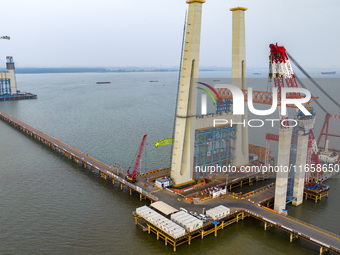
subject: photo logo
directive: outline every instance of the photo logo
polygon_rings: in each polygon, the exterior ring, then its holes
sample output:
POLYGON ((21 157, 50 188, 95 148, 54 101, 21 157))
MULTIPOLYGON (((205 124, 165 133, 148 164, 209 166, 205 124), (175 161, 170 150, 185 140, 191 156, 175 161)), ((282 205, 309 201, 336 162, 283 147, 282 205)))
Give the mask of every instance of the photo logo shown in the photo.
MULTIPOLYGON (((311 98, 311 93, 307 89, 301 88, 287 88, 281 87, 281 110, 280 115, 285 116, 287 115, 287 105, 294 105, 306 116, 311 116, 312 114, 307 110, 303 104, 309 102, 311 98), (287 98, 287 95, 293 94, 305 94, 305 98, 287 98)), ((244 95, 242 90, 235 85, 227 84, 217 84, 213 87, 205 83, 199 82, 198 83, 205 86, 211 90, 216 96, 219 100, 219 101, 222 106, 222 101, 218 93, 215 89, 226 89, 230 90, 232 94, 233 98, 233 106, 232 115, 244 115, 245 110, 244 103, 244 95)), ((273 88, 272 104, 270 109, 262 110, 255 109, 252 96, 253 94, 253 89, 249 86, 247 95, 248 103, 248 107, 249 111, 255 115, 264 116, 269 115, 275 112, 277 108, 278 104, 278 92, 277 88, 273 88)), ((201 94, 201 115, 207 115, 207 99, 206 94, 201 94)), ((218 106, 215 99, 211 92, 205 89, 197 87, 207 93, 212 98, 214 102, 216 107, 218 106)))
MULTIPOLYGON (((207 95, 208 94, 212 99, 214 102, 215 106, 217 106, 217 103, 214 96, 211 93, 211 92, 206 89, 200 87, 196 87, 201 90, 202 90, 207 93, 207 94, 203 94, 201 96, 201 114, 203 115, 207 115, 207 95)), ((197 82, 201 85, 205 86, 211 90, 216 96, 218 98, 220 105, 222 105, 222 101, 217 91, 211 86, 205 83, 199 82, 197 82)))

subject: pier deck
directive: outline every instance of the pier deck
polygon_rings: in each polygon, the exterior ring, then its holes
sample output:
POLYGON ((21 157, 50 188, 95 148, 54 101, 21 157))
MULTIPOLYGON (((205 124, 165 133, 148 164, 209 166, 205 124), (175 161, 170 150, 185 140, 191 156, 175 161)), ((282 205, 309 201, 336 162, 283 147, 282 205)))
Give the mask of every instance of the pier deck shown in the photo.
POLYGON ((30 93, 17 93, 19 94, 9 95, 0 95, 0 101, 9 101, 18 100, 33 99, 37 99, 37 95, 30 93))

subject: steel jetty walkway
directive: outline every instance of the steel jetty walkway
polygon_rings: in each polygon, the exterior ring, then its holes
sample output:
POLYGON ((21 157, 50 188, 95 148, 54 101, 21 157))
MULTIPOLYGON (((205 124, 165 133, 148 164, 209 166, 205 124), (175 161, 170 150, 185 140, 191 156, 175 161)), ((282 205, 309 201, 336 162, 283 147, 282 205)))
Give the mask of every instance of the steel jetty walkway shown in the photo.
POLYGON ((340 237, 335 234, 322 229, 315 226, 288 216, 284 216, 276 213, 272 211, 266 207, 260 207, 253 204, 245 205, 241 206, 253 217, 258 219, 264 222, 264 229, 267 230, 268 226, 278 228, 290 233, 290 243, 296 238, 302 238, 311 242, 319 246, 321 255, 325 251, 332 251, 340 254, 340 237))
POLYGON ((23 122, 10 115, 0 111, 0 118, 19 130, 28 135, 36 139, 46 145, 62 154, 68 158, 75 161, 76 163, 81 164, 86 168, 90 168, 94 172, 95 170, 99 172, 103 178, 111 178, 113 182, 115 181, 119 182, 122 189, 123 185, 124 185, 130 188, 130 194, 134 190, 140 194, 141 199, 146 197, 157 202, 158 198, 142 188, 129 182, 125 180, 124 176, 120 176, 119 170, 116 166, 111 167, 83 153, 48 135, 43 132, 38 130, 23 122))
MULTIPOLYGON (((191 204, 184 201, 178 201, 179 195, 160 189, 156 196, 149 191, 142 187, 142 184, 133 184, 125 180, 124 174, 120 173, 118 167, 111 167, 95 159, 36 129, 10 115, 0 111, 0 118, 14 127, 26 134, 36 139, 47 146, 79 164, 81 164, 86 168, 99 172, 103 178, 111 178, 113 183, 116 181, 119 182, 121 187, 126 186, 130 188, 130 194, 134 191, 138 192, 141 198, 147 198, 153 201, 163 201, 177 208, 184 206, 191 210, 199 210, 222 204, 233 209, 239 209, 247 213, 251 216, 264 222, 265 226, 265 230, 269 227, 276 227, 290 233, 290 242, 299 237, 305 239, 319 246, 321 255, 325 251, 332 251, 340 254, 340 237, 337 235, 302 221, 289 217, 278 214, 274 211, 254 202, 251 195, 243 199, 237 199, 231 196, 226 196, 225 200, 217 199, 211 199, 198 204, 191 204)), ((258 196, 254 194, 254 198, 258 196)))
MULTIPOLYGON (((254 195, 255 200, 250 196, 243 198, 239 198, 235 199, 233 195, 226 196, 223 200, 218 198, 207 200, 198 204, 189 204, 185 205, 186 209, 196 211, 202 211, 204 207, 207 211, 208 209, 219 205, 223 205, 233 209, 241 210, 247 213, 252 217, 264 222, 264 230, 266 230, 270 227, 275 227, 290 233, 290 242, 297 238, 302 238, 315 244, 320 247, 320 254, 326 251, 332 251, 340 254, 340 236, 336 234, 320 228, 308 223, 289 216, 280 215, 275 211, 259 204, 260 203, 255 202, 258 198, 258 193, 254 195)), ((184 207, 185 206, 179 204, 174 198, 165 193, 158 192, 157 195, 159 200, 163 201, 176 208, 184 207)), ((265 190, 270 192, 273 188, 270 188, 265 190)))

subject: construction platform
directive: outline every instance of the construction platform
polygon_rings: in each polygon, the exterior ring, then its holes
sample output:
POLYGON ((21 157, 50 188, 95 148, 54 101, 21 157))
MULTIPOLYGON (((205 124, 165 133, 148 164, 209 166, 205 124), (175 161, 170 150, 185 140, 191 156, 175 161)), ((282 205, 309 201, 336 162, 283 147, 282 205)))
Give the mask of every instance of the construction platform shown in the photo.
POLYGON ((33 99, 37 99, 37 95, 30 93, 26 93, 27 92, 23 93, 19 93, 11 95, 0 95, 0 101, 4 101, 19 100, 33 99))
POLYGON ((270 226, 289 232, 291 242, 296 238, 302 238, 318 246, 321 254, 325 251, 332 251, 340 254, 340 236, 299 220, 279 214, 273 210, 261 205, 259 202, 272 196, 272 192, 273 186, 263 188, 240 197, 227 192, 223 197, 218 196, 214 198, 196 203, 186 200, 179 194, 169 189, 160 189, 151 185, 147 185, 151 179, 168 174, 169 169, 163 169, 152 171, 146 174, 138 176, 136 183, 131 183, 126 180, 124 174, 120 172, 119 166, 109 166, 48 135, 43 132, 36 129, 6 113, 0 111, 0 119, 1 119, 38 142, 61 154, 87 169, 95 173, 99 173, 101 177, 113 183, 119 183, 121 189, 126 186, 132 195, 133 191, 138 192, 140 200, 148 198, 152 202, 161 201, 175 208, 185 208, 189 211, 202 211, 222 205, 230 208, 231 214, 215 223, 208 223, 196 232, 189 232, 184 238, 180 240, 168 238, 161 230, 149 223, 149 232, 154 232, 160 237, 166 239, 166 243, 172 244, 175 250, 178 245, 188 242, 190 244, 192 239, 214 233, 230 224, 238 221, 250 216, 264 222, 265 231, 270 226), (263 192, 268 192, 263 197, 263 192))
POLYGON ((135 220, 136 225, 139 225, 150 233, 156 234, 158 241, 161 237, 165 242, 165 246, 169 244, 173 246, 174 252, 179 245, 186 243, 190 245, 192 240, 198 237, 202 239, 206 236, 212 234, 216 237, 217 235, 217 231, 223 229, 230 224, 238 222, 239 220, 243 220, 247 217, 249 217, 249 215, 246 211, 242 210, 235 210, 233 213, 224 218, 219 220, 218 224, 212 222, 204 223, 203 227, 197 230, 190 232, 186 233, 185 235, 178 238, 174 238, 161 229, 151 222, 144 218, 139 216, 136 212, 133 213, 135 220))
POLYGON ((304 195, 306 199, 311 199, 315 201, 316 204, 317 202, 317 201, 322 199, 324 197, 328 198, 328 192, 329 194, 330 187, 324 184, 320 183, 313 183, 305 185, 304 191, 304 195))
POLYGON ((161 237, 165 242, 165 245, 171 244, 175 252, 178 246, 187 243, 190 245, 192 240, 198 237, 202 239, 206 236, 214 233, 214 236, 217 237, 218 230, 222 230, 230 224, 235 223, 248 217, 251 217, 262 222, 265 232, 271 228, 275 227, 289 233, 290 238, 290 242, 292 242, 296 239, 301 238, 309 241, 319 246, 319 250, 320 254, 330 251, 340 253, 339 248, 328 244, 326 240, 332 237, 337 244, 338 245, 340 241, 340 236, 334 234, 307 223, 288 216, 284 216, 269 208, 251 203, 247 203, 246 208, 239 208, 232 203, 229 203, 229 206, 232 205, 236 207, 231 210, 230 214, 216 221, 210 220, 208 222, 204 223, 202 227, 193 231, 187 231, 185 235, 175 238, 166 233, 163 229, 148 220, 144 217, 139 216, 136 212, 133 213, 136 225, 140 226, 150 234, 151 232, 155 234, 158 241, 161 237), (315 239, 315 234, 321 233, 326 239, 319 237, 319 239, 315 239))

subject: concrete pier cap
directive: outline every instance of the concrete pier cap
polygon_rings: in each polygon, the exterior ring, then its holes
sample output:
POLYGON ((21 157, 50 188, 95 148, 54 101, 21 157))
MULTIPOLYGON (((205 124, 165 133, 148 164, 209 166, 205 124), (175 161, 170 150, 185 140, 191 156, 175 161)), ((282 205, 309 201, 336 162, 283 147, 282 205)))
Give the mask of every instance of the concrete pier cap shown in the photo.
POLYGON ((196 2, 199 3, 205 3, 205 0, 189 0, 185 2, 189 4, 192 3, 196 2))
POLYGON ((245 11, 248 9, 244 7, 236 7, 234 8, 230 8, 230 11, 239 11, 237 10, 245 11))

